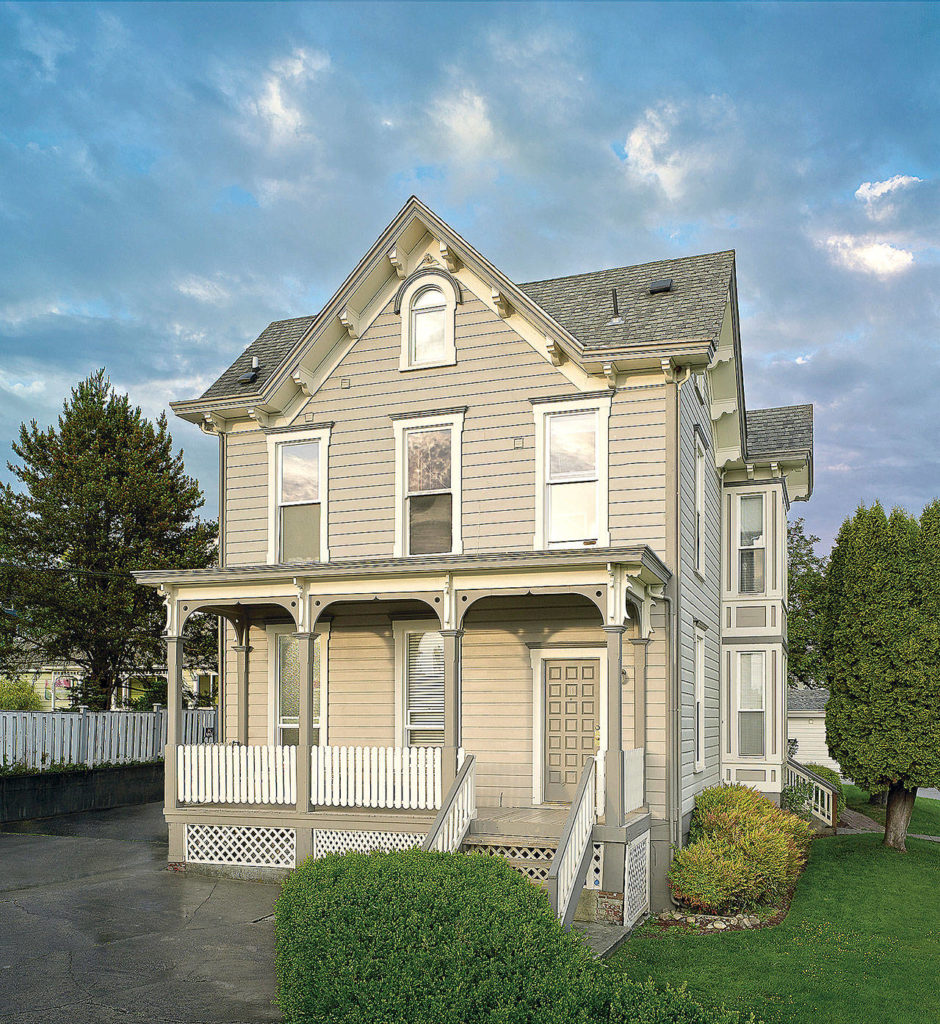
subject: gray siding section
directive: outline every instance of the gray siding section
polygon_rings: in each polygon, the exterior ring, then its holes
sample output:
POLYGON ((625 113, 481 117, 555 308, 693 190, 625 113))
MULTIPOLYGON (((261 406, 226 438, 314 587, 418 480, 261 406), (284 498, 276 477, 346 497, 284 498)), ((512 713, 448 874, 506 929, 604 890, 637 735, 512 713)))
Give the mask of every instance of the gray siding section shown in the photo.
POLYGON ((695 794, 705 787, 717 784, 720 777, 720 602, 721 503, 720 480, 714 465, 714 453, 711 447, 706 451, 704 481, 703 565, 700 576, 694 571, 696 423, 707 438, 711 439, 711 427, 707 404, 700 399, 693 381, 689 380, 682 388, 679 413, 680 570, 679 577, 679 657, 681 704, 681 811, 684 815, 693 808, 695 794), (705 625, 705 670, 704 685, 705 719, 704 740, 705 768, 695 772, 694 725, 695 687, 695 620, 705 625))

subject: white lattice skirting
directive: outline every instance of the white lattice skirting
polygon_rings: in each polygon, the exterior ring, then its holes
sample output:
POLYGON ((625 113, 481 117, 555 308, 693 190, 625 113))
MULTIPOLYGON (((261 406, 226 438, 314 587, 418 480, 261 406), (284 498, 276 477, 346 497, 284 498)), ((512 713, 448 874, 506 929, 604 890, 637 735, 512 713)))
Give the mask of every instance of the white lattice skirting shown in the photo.
POLYGON ((425 838, 423 834, 388 832, 315 829, 313 837, 313 856, 318 858, 330 853, 367 852, 378 850, 384 852, 409 849, 421 845, 425 838))
POLYGON ((293 828, 241 826, 219 826, 204 824, 187 824, 186 829, 186 849, 185 858, 187 863, 263 867, 293 868, 295 864, 296 834, 293 828))
POLYGON ((627 928, 635 925, 640 918, 649 911, 650 899, 650 834, 648 830, 628 844, 625 863, 624 898, 624 924, 627 928))

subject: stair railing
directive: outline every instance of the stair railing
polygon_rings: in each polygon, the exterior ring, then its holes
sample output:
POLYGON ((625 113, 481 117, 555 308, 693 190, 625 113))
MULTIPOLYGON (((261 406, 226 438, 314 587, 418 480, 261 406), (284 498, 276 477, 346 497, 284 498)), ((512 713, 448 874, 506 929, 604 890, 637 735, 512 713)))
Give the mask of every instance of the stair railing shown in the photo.
POLYGON ((547 886, 552 908, 566 929, 571 926, 577 902, 576 898, 583 886, 592 857, 593 847, 592 839, 596 816, 594 781, 597 761, 592 757, 585 765, 562 835, 548 873, 547 886))
POLYGON ((785 768, 785 785, 792 786, 798 782, 811 785, 808 808, 814 817, 821 821, 823 825, 837 829, 838 823, 838 804, 836 787, 795 760, 788 757, 785 768))
POLYGON ((476 759, 474 755, 467 755, 463 761, 452 786, 422 846, 423 851, 436 850, 443 852, 456 852, 460 847, 469 829, 471 821, 476 817, 475 768, 476 759))

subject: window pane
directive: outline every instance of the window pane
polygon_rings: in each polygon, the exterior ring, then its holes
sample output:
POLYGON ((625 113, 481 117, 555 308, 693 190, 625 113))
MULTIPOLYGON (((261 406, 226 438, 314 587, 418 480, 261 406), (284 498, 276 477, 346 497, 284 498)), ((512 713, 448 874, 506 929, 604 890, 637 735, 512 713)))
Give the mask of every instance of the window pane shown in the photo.
POLYGON ((762 653, 740 654, 740 709, 752 711, 764 710, 764 657, 762 653))
POLYGON ((553 484, 548 487, 548 518, 549 524, 548 535, 549 543, 583 540, 597 539, 596 505, 596 482, 583 483, 553 484))
POLYGON ((551 480, 592 476, 596 473, 596 415, 592 412, 586 413, 553 415, 549 417, 549 472, 551 480))
POLYGON ((417 363, 443 361, 445 356, 445 322, 446 310, 442 308, 413 311, 411 316, 412 338, 412 362, 417 363))
POLYGON ((279 728, 278 744, 285 746, 297 746, 299 743, 299 730, 297 726, 279 728))
POLYGON ((443 743, 444 705, 444 658, 443 639, 438 632, 408 634, 407 645, 406 681, 406 739, 409 745, 439 745, 443 743))
POLYGON ((755 548, 740 551, 739 578, 739 592, 744 593, 762 593, 764 589, 764 548, 755 548))
POLYGON ((412 302, 411 309, 419 309, 445 305, 445 300, 442 290, 432 287, 423 290, 416 296, 412 302))
POLYGON ((408 498, 409 534, 409 554, 420 554, 445 553, 452 551, 452 496, 448 493, 431 495, 415 496, 408 498))
POLYGON ((739 733, 738 754, 746 756, 764 756, 764 712, 740 712, 739 717, 739 733))
POLYGON ((319 441, 291 444, 280 445, 281 465, 281 490, 280 499, 281 503, 296 502, 315 502, 319 500, 318 485, 319 457, 318 458, 319 441))
POLYGON ((742 498, 740 502, 740 544, 742 547, 763 544, 763 495, 753 495, 742 498))
POLYGON ((299 722, 300 686, 299 657, 299 647, 296 638, 288 634, 278 634, 278 722, 285 724, 293 724, 299 722))
POLYGON ((451 485, 451 431, 447 429, 409 431, 407 435, 407 479, 408 491, 412 493, 448 489, 451 485))
POLYGON ((319 561, 320 523, 321 507, 318 503, 308 505, 289 505, 281 508, 280 551, 280 562, 286 562, 305 560, 319 561))

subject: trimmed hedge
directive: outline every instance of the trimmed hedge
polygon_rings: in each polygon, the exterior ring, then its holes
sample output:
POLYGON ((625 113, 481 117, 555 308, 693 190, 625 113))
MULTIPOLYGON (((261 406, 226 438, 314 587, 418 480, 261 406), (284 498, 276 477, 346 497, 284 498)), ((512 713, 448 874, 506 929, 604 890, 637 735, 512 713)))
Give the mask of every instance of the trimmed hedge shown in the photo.
POLYGON ((689 845, 676 853, 668 874, 674 897, 679 903, 701 912, 723 914, 752 909, 758 904, 775 901, 795 882, 804 866, 813 830, 804 820, 778 807, 755 790, 741 784, 708 788, 698 794, 690 828, 689 845))
POLYGON ((839 774, 827 766, 816 764, 805 764, 807 769, 833 785, 836 790, 837 804, 837 822, 841 817, 842 813, 846 807, 843 783, 839 774))
POLYGON ((707 1009, 683 992, 627 981, 597 962, 578 934, 566 932, 555 919, 544 892, 512 869, 502 858, 468 854, 409 852, 333 855, 305 862, 287 878, 276 906, 276 962, 279 1004, 287 1024, 425 1024, 663 1024, 748 1024, 754 1020, 732 1011, 707 1009))

